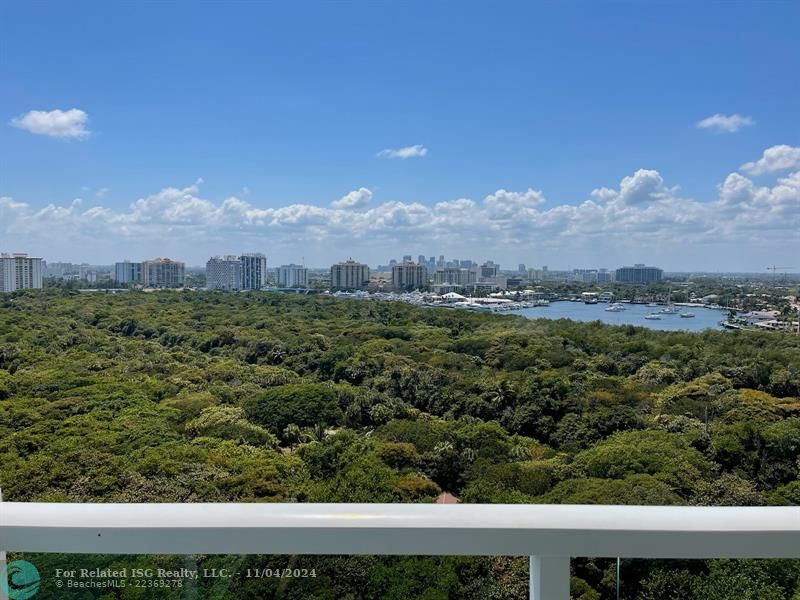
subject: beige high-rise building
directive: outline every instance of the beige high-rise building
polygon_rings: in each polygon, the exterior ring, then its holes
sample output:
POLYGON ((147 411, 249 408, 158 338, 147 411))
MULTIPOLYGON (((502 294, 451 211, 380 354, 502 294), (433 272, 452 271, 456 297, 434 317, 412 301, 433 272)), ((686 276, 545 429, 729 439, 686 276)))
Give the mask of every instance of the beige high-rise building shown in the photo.
POLYGON ((11 292, 22 289, 39 289, 43 287, 42 275, 43 271, 43 262, 41 258, 30 257, 24 253, 7 254, 3 252, 0 256, 0 292, 11 292))
POLYGON ((142 271, 143 283, 145 287, 158 288, 182 287, 184 285, 185 273, 185 264, 179 261, 175 261, 167 258, 159 258, 142 262, 142 271))
POLYGON ((425 287, 428 285, 427 268, 423 265, 408 261, 404 261, 403 263, 392 266, 392 286, 395 291, 408 291, 425 287))
POLYGON ((472 269, 452 268, 447 268, 437 269, 434 274, 434 284, 440 285, 445 284, 450 284, 459 287, 463 287, 469 284, 477 281, 477 275, 476 271, 472 269))
POLYGON ((331 270, 331 289, 335 291, 338 290, 353 290, 366 289, 369 284, 370 278, 370 272, 369 267, 365 264, 348 259, 349 260, 332 265, 331 270))

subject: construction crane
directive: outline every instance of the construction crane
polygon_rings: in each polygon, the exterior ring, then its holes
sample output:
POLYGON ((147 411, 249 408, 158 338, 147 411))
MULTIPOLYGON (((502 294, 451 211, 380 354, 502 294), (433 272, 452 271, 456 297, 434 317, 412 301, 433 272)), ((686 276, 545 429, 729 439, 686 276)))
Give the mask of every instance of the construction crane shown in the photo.
POLYGON ((768 271, 772 271, 773 275, 773 283, 774 283, 776 279, 776 275, 778 271, 784 272, 784 278, 785 276, 785 272, 788 271, 793 270, 793 267, 779 267, 774 265, 772 266, 767 268, 768 271))

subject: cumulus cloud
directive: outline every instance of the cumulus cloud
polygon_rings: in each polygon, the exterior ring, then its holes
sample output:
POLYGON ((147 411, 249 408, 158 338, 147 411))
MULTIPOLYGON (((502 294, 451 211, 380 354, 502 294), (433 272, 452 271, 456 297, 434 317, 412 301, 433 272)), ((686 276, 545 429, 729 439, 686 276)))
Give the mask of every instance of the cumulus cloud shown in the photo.
POLYGON ((45 111, 33 110, 11 120, 10 125, 22 129, 34 134, 66 139, 85 139, 91 134, 86 127, 88 122, 88 115, 84 111, 74 108, 66 111, 59 110, 45 111))
POLYGON ((403 159, 418 157, 423 157, 427 155, 428 149, 424 146, 420 144, 394 149, 385 149, 378 152, 377 156, 382 158, 403 159))
POLYGON ((665 199, 670 199, 677 192, 677 188, 667 188, 662 177, 658 171, 647 169, 639 169, 633 175, 624 177, 621 181, 619 189, 599 188, 592 191, 591 196, 598 201, 605 202, 616 201, 628 205, 638 205, 665 199))
POLYGON ((234 195, 217 202, 202 196, 200 181, 185 187, 169 187, 140 198, 121 210, 105 206, 87 206, 79 200, 37 208, 21 200, 0 197, 0 238, 27 248, 33 240, 47 240, 53 230, 72 245, 103 244, 112 249, 128 244, 163 249, 168 242, 185 254, 205 243, 204 249, 249 240, 276 248, 292 246, 304 251, 316 244, 323 262, 334 249, 343 255, 354 255, 349 250, 383 248, 396 253, 401 248, 461 248, 476 254, 485 252, 502 259, 502 253, 549 252, 558 258, 584 244, 586 256, 595 257, 626 247, 638 255, 645 246, 671 252, 693 248, 692 260, 707 257, 706 247, 725 247, 723 259, 738 251, 748 255, 765 245, 784 250, 800 246, 800 171, 790 173, 770 186, 760 186, 741 173, 730 173, 719 186, 716 196, 701 201, 681 196, 678 186, 669 186, 657 170, 642 169, 622 178, 618 186, 596 189, 577 203, 554 203, 532 187, 522 191, 499 189, 478 201, 465 197, 428 204, 411 201, 393 201, 371 206, 372 192, 366 188, 357 189, 327 206, 292 204, 276 207, 263 207, 234 195))
POLYGON ((725 115, 717 113, 696 123, 696 127, 703 129, 707 129, 719 133, 734 133, 739 131, 742 127, 755 125, 755 121, 751 117, 738 114, 725 115))
POLYGON ((347 194, 338 200, 332 202, 331 207, 335 209, 356 209, 366 206, 371 201, 373 194, 371 190, 362 187, 357 190, 352 191, 347 194))
POLYGON ((745 163, 740 167, 742 171, 751 175, 759 175, 772 172, 794 169, 800 169, 800 147, 794 147, 787 145, 777 145, 769 148, 764 151, 762 157, 756 161, 745 163))
POLYGON ((488 214, 493 220, 514 219, 533 214, 536 208, 545 202, 545 198, 541 191, 537 191, 530 188, 523 192, 514 192, 500 189, 484 198, 483 204, 488 214))

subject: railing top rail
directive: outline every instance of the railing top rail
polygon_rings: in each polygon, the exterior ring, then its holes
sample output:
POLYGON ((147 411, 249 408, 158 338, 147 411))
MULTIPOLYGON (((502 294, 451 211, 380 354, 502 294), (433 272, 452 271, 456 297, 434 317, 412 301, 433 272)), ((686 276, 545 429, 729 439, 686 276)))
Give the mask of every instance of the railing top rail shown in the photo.
POLYGON ((428 504, 217 503, 125 504, 103 503, 25 503, 7 502, 0 505, 0 526, 83 527, 183 528, 189 526, 215 527, 353 528, 467 528, 474 529, 510 528, 531 530, 588 529, 615 531, 666 531, 707 532, 800 531, 800 507, 709 507, 612 505, 428 504))
POLYGON ((559 505, 315 504, 66 504, 60 503, 0 503, 0 548, 11 550, 68 552, 161 553, 389 554, 524 555, 675 557, 800 557, 800 507, 702 507, 559 505))

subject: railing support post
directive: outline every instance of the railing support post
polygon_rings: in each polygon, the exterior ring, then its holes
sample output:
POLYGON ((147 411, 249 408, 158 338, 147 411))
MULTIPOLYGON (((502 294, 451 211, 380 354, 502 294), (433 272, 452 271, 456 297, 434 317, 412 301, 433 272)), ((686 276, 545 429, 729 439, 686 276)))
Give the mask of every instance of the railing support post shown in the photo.
POLYGON ((530 600, 570 600, 570 557, 531 556, 529 560, 530 566, 530 600))
MULTIPOLYGON (((0 547, 0 577, 7 578, 7 558, 6 551, 1 545, 0 547)), ((6 582, 0 583, 0 600, 8 600, 8 596, 6 592, 7 579, 6 578, 6 582)), ((0 487, 0 505, 3 500, 2 490, 0 487)))

